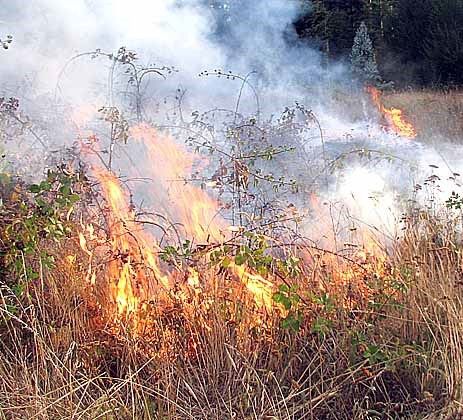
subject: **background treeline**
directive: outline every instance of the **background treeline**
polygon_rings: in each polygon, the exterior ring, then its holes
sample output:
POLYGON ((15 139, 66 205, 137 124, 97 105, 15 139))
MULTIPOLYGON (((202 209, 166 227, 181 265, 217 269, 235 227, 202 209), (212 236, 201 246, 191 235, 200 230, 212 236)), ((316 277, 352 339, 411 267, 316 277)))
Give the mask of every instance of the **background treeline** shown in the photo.
MULTIPOLYGON (((317 47, 324 55, 327 60, 347 59, 352 47, 355 34, 362 21, 366 23, 375 48, 376 59, 382 78, 394 81, 396 86, 450 86, 463 84, 463 0, 300 0, 300 16, 293 24, 300 39, 317 47)), ((224 39, 227 35, 227 26, 233 27, 233 19, 239 19, 249 3, 245 0, 209 0, 210 6, 217 11, 218 21, 218 30, 224 39)), ((262 16, 267 16, 264 10, 262 16)))

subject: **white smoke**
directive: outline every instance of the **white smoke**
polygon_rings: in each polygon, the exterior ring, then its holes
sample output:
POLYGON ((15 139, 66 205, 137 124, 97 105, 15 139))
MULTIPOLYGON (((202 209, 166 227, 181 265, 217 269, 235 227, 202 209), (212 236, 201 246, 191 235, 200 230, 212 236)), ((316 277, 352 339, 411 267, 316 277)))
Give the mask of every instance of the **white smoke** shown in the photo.
MULTIPOLYGON (((292 24, 300 11, 296 0, 242 1, 240 8, 233 9, 233 21, 223 39, 218 40, 213 12, 202 0, 151 0, 33 0, 28 2, 8 1, 0 9, 0 34, 12 34, 14 41, 10 49, 1 53, 0 82, 0 96, 18 96, 24 110, 37 124, 39 132, 50 145, 71 144, 77 134, 68 120, 77 112, 81 116, 83 108, 97 109, 108 104, 110 95, 117 95, 127 87, 118 83, 108 92, 108 77, 111 61, 102 57, 93 59, 87 55, 75 58, 80 54, 97 50, 112 53, 122 46, 137 52, 141 63, 174 66, 178 71, 164 79, 153 77, 144 87, 146 114, 157 122, 172 104, 162 105, 164 98, 174 96, 177 88, 185 90, 184 108, 187 119, 195 109, 203 111, 216 107, 234 109, 242 82, 197 76, 204 70, 221 69, 245 76, 251 73, 250 80, 260 97, 259 111, 264 115, 276 114, 296 101, 313 110, 320 121, 327 142, 324 159, 332 159, 349 149, 373 149, 401 157, 392 164, 385 159, 374 166, 360 168, 346 160, 345 176, 333 182, 326 192, 327 197, 339 197, 361 218, 378 227, 390 226, 401 211, 395 207, 397 192, 413 188, 414 181, 407 169, 409 160, 417 170, 412 173, 419 178, 427 178, 430 164, 438 164, 442 182, 452 171, 459 172, 457 159, 447 161, 429 147, 387 135, 381 131, 373 112, 356 121, 328 105, 335 94, 348 95, 354 90, 348 68, 342 64, 323 66, 320 53, 298 42, 292 24), (385 216, 385 207, 392 216, 385 216)), ((256 112, 256 103, 252 89, 245 84, 239 111, 251 113, 256 112)), ((445 200, 454 186, 452 182, 442 189, 441 200, 445 200)), ((314 149, 322 146, 319 139, 314 142, 314 149)))

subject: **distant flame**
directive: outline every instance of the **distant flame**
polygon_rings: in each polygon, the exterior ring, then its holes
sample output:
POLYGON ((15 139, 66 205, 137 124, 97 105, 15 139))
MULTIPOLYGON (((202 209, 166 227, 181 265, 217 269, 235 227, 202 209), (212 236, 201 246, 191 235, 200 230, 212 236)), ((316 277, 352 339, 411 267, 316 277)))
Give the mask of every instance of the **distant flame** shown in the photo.
POLYGON ((367 90, 376 106, 380 112, 385 118, 387 122, 388 128, 397 134, 403 137, 410 138, 414 138, 418 135, 412 123, 409 122, 405 117, 402 110, 397 108, 387 108, 382 104, 381 99, 381 94, 379 90, 372 86, 368 86, 367 90))

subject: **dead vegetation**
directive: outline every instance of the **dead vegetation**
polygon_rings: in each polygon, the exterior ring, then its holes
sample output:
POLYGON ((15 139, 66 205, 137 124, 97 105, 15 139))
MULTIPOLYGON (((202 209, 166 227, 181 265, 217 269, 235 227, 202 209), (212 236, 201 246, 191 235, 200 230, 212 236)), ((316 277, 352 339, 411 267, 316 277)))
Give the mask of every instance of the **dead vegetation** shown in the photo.
MULTIPOLYGON (((122 318, 104 318, 101 305, 88 282, 88 255, 79 245, 80 215, 89 210, 74 202, 76 193, 89 200, 86 181, 74 177, 70 191, 66 176, 49 176, 46 184, 26 190, 15 182, 4 186, 2 213, 2 287, 0 408, 3 418, 159 419, 288 418, 432 418, 453 419, 462 413, 462 274, 461 247, 454 222, 444 208, 444 213, 413 212, 407 217, 404 237, 393 245, 385 260, 371 255, 350 261, 322 250, 313 250, 297 264, 297 273, 283 275, 284 283, 273 294, 274 306, 282 305, 299 316, 297 325, 281 323, 281 311, 262 308, 228 270, 229 258, 237 260, 236 250, 222 256, 218 264, 211 264, 210 253, 194 251, 201 285, 183 282, 181 271, 176 274, 178 288, 170 302, 147 311, 144 334, 134 334, 122 318), (49 230, 50 216, 63 223, 62 231, 49 230), (20 226, 29 218, 34 218, 37 236, 32 238, 29 225, 20 226), (24 238, 37 239, 29 253, 24 238), (39 198, 54 207, 51 212, 39 198), (11 236, 11 226, 15 226, 16 237, 11 236), (74 216, 70 217, 69 208, 74 207, 74 216), (55 263, 43 265, 47 258, 55 263)), ((309 249, 292 247, 294 257, 309 249)), ((275 263, 270 272, 283 273, 275 263)), ((251 252, 257 259, 260 251, 255 248, 251 252)))
POLYGON ((386 106, 392 106, 403 109, 406 114, 424 139, 436 143, 449 140, 456 143, 460 143, 462 138, 463 126, 463 93, 458 90, 439 91, 431 90, 424 90, 420 91, 415 90, 384 94, 384 98, 386 106))
MULTIPOLYGON (((367 228, 350 227, 348 236, 337 236, 331 214, 312 194, 308 216, 327 211, 330 223, 317 222, 329 246, 323 246, 303 234, 299 209, 292 203, 281 208, 282 197, 308 187, 299 183, 313 167, 309 159, 301 170, 286 155, 295 150, 303 153, 306 139, 322 137, 322 169, 327 167, 322 130, 314 114, 300 105, 286 109, 276 122, 245 117, 237 111, 219 110, 194 114, 192 122, 184 122, 179 98, 180 120, 161 133, 146 122, 131 128, 118 108, 103 108, 103 121, 111 127, 106 143, 95 135, 79 138, 68 161, 32 184, 2 173, 0 217, 0 415, 6 419, 220 419, 453 419, 463 416, 463 304, 461 224, 462 197, 456 193, 442 207, 410 205, 402 219, 403 233, 383 245, 367 228), (138 148, 139 161, 131 165, 142 184, 147 207, 137 208, 132 190, 138 186, 114 173, 122 148, 138 148), (215 170, 206 171, 204 161, 196 162, 191 148, 208 153, 215 170), (224 135, 226 141, 220 142, 212 121, 219 113, 224 135), (185 146, 173 137, 186 132, 185 146), (288 166, 300 177, 287 177, 288 166), (150 197, 158 207, 147 209, 150 197)), ((386 101, 403 101, 405 111, 418 101, 399 94, 386 96, 386 101)), ((420 114, 415 108, 407 115, 420 131, 420 114)), ((135 101, 136 120, 144 120, 142 101, 135 101)), ((117 65, 131 65, 124 56, 109 56, 117 65)), ((17 110, 3 114, 6 126, 17 110)), ((457 107, 457 99, 445 99, 457 107)), ((142 80, 136 79, 137 93, 142 80)))

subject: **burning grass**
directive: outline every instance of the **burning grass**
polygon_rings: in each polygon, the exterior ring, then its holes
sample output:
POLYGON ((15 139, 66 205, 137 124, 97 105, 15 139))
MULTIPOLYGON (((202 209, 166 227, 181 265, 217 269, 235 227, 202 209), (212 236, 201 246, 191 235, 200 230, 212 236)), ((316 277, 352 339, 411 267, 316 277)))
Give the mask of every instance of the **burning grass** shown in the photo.
MULTIPOLYGON (((441 213, 419 210, 411 211, 404 220, 403 236, 383 250, 365 234, 362 246, 348 245, 348 251, 339 252, 319 247, 304 238, 281 234, 279 219, 260 225, 260 230, 233 226, 216 214, 219 205, 199 187, 175 184, 170 206, 183 224, 175 229, 164 215, 141 215, 132 203, 128 188, 106 167, 93 168, 92 176, 72 165, 49 174, 43 182, 28 187, 14 179, 3 181, 1 219, 2 268, 1 309, 0 408, 5 418, 186 418, 415 418, 456 418, 462 407, 462 269, 461 246, 456 233, 459 219, 447 211, 441 213), (152 228, 162 231, 161 238, 152 228)), ((147 126, 142 127, 144 140, 173 158, 161 161, 171 177, 192 170, 188 154, 147 126)))
MULTIPOLYGON (((377 229, 343 214, 318 196, 343 159, 355 153, 361 161, 371 154, 361 146, 329 162, 322 127, 312 112, 299 104, 268 120, 240 115, 238 102, 234 111, 215 109, 199 114, 187 123, 178 102, 180 120, 160 129, 142 122, 142 100, 136 96, 136 125, 131 125, 116 107, 82 110, 74 115, 80 137, 67 152, 67 161, 32 184, 2 173, 0 217, 0 348, 0 412, 4 418, 150 419, 455 418, 463 412, 462 288, 461 197, 455 192, 445 206, 410 205, 401 218, 401 234, 383 235, 377 229), (319 232, 322 239, 310 237, 309 232, 319 232), (127 142, 135 153, 127 153, 127 142)), ((386 129, 401 141, 416 137, 415 129, 400 110, 384 103, 375 90, 371 92, 386 129)), ((132 64, 134 57, 121 48, 117 56, 109 55, 115 66, 130 66, 132 78, 145 69, 132 64)), ((2 111, 2 124, 17 129, 18 102, 2 111)), ((360 202, 362 215, 368 215, 370 195, 360 202)), ((11 140, 24 133, 13 129, 7 136, 11 140)), ((354 183, 373 174, 362 170, 354 183)))
POLYGON ((382 96, 379 90, 372 86, 368 86, 367 90, 382 116, 383 116, 386 128, 390 130, 403 138, 416 138, 417 133, 413 124, 407 120, 402 109, 393 107, 387 108, 382 102, 382 96))
POLYGON ((412 116, 412 120, 423 139, 428 139, 437 143, 442 140, 460 143, 463 130, 463 93, 457 90, 442 91, 432 90, 415 91, 417 90, 392 93, 385 93, 384 98, 386 106, 393 106, 405 110, 408 115, 412 116))

